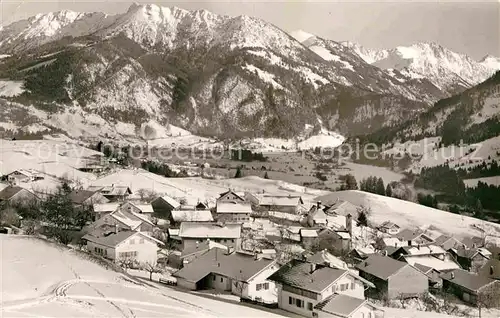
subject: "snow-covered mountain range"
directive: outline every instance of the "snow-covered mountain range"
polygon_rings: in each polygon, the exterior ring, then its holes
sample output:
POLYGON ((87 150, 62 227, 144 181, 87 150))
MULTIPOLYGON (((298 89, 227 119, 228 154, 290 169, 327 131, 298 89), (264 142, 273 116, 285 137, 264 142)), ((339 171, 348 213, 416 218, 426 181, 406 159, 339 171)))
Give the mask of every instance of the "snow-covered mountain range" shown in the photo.
POLYGON ((478 62, 467 55, 454 52, 438 44, 430 42, 426 42, 416 43, 410 46, 400 46, 393 49, 389 49, 379 50, 366 48, 358 44, 351 42, 342 42, 342 44, 348 47, 358 54, 364 61, 385 70, 389 74, 401 80, 426 78, 442 91, 452 94, 459 92, 478 84, 494 74, 500 67, 500 58, 488 55, 478 62))
POLYGON ((368 53, 354 46, 316 37, 303 32, 287 33, 266 21, 246 16, 233 17, 218 15, 205 10, 189 11, 174 7, 162 7, 155 5, 132 5, 125 13, 111 16, 103 13, 81 13, 66 11, 38 15, 0 28, 0 103, 7 105, 10 112, 0 119, 0 126, 6 131, 35 126, 37 131, 63 132, 71 137, 105 135, 123 135, 123 131, 140 131, 144 124, 153 121, 163 125, 172 124, 200 135, 230 138, 251 137, 278 137, 289 138, 303 135, 306 127, 316 127, 307 131, 311 134, 327 130, 349 135, 371 132, 383 127, 395 125, 429 108, 433 102, 449 95, 452 89, 433 77, 444 74, 447 81, 461 83, 464 90, 495 67, 495 57, 485 58, 483 72, 470 60, 471 75, 459 68, 461 55, 442 49, 451 62, 427 66, 427 62, 412 57, 412 68, 391 66, 390 70, 380 66, 383 61, 389 62, 392 51, 368 53))

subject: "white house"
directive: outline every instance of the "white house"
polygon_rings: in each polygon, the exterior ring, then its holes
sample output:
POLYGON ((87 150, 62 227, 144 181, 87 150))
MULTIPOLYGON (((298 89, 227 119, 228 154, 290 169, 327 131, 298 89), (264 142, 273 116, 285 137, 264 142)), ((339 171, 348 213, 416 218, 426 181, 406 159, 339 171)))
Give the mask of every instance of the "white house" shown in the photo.
POLYGON ((278 305, 281 309, 299 314, 308 317, 314 317, 314 307, 331 296, 337 293, 364 300, 364 293, 366 288, 376 286, 352 272, 347 270, 334 268, 328 266, 300 260, 294 259, 280 268, 280 269, 268 278, 277 283, 278 289, 278 305))
POLYGON ((117 210, 113 212, 105 215, 100 218, 92 224, 92 228, 97 228, 109 226, 116 226, 120 229, 125 230, 138 231, 147 233, 152 234, 154 227, 154 225, 146 216, 125 210, 117 210))
POLYGON ((228 252, 227 250, 218 248, 213 248, 202 255, 194 259, 182 269, 172 275, 177 278, 177 286, 192 290, 213 289, 223 291, 229 291, 233 294, 244 298, 264 303, 277 303, 277 290, 274 282, 267 279, 270 275, 277 271, 279 267, 274 260, 256 257, 255 255, 239 252, 228 252))
POLYGON ((7 179, 9 183, 16 184, 23 183, 27 183, 31 182, 35 180, 35 175, 33 172, 22 169, 17 170, 10 172, 12 173, 7 174, 7 179))
POLYGON ((149 263, 153 264, 157 262, 158 245, 164 245, 161 241, 155 239, 144 233, 129 230, 121 231, 117 228, 111 227, 107 229, 99 228, 86 235, 82 238, 87 242, 87 248, 89 252, 111 260, 118 261, 125 259, 141 263, 149 263))
POLYGON ((251 205, 247 203, 238 201, 218 201, 216 207, 216 216, 218 221, 225 222, 229 222, 244 223, 250 221, 250 215, 252 211, 251 205))
POLYGON ((241 224, 226 224, 224 225, 215 223, 201 222, 181 222, 178 236, 182 239, 182 249, 189 248, 209 239, 210 240, 224 245, 236 249, 241 247, 241 224))

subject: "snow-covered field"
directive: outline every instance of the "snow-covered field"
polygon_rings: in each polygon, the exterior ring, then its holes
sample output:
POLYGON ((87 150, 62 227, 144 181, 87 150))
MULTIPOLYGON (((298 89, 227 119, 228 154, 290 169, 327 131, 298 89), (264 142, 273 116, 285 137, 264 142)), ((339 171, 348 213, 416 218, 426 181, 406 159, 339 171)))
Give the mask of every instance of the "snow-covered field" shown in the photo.
POLYGON ((488 177, 472 179, 468 179, 464 180, 465 185, 468 187, 473 187, 477 186, 478 182, 480 181, 487 184, 492 185, 500 186, 500 176, 491 176, 493 177, 488 177))
MULTIPOLYGON (((84 167, 87 162, 92 162, 92 157, 97 158, 103 154, 70 142, 54 141, 50 140, 20 141, 0 140, 0 174, 4 175, 19 169, 32 170, 46 179, 38 181, 25 185, 28 187, 42 189, 50 189, 55 187, 58 183, 57 178, 68 178, 71 180, 80 180, 83 184, 87 184, 96 177, 92 174, 79 171, 78 168, 84 167)), ((20 186, 24 186, 21 182, 20 186)))
POLYGON ((418 227, 424 229, 431 227, 438 230, 442 233, 452 235, 459 238, 469 237, 475 235, 481 237, 482 233, 475 226, 486 230, 488 240, 495 241, 500 241, 500 225, 461 215, 451 213, 436 209, 431 208, 411 202, 360 191, 340 191, 316 198, 325 203, 334 201, 338 198, 349 202, 357 206, 361 206, 370 207, 371 211, 368 217, 373 224, 378 225, 386 221, 391 221, 404 228, 414 228, 418 227))
POLYGON ((5 235, 0 235, 1 256, 0 263, 1 276, 0 285, 0 317, 159 317, 281 317, 281 316, 260 310, 205 298, 167 288, 155 288, 131 279, 119 273, 109 270, 81 257, 71 250, 34 238, 5 235))
POLYGON ((285 182, 274 180, 268 180, 258 177, 251 176, 242 178, 235 179, 213 180, 196 177, 188 178, 166 178, 149 172, 142 169, 128 170, 123 169, 94 181, 91 185, 109 185, 113 184, 118 185, 129 186, 135 194, 139 189, 150 189, 160 194, 164 194, 178 198, 185 198, 188 204, 192 205, 198 202, 211 201, 230 188, 235 191, 248 191, 254 193, 261 193, 283 195, 301 195, 305 201, 312 203, 316 196, 328 193, 329 192, 312 189, 285 182))

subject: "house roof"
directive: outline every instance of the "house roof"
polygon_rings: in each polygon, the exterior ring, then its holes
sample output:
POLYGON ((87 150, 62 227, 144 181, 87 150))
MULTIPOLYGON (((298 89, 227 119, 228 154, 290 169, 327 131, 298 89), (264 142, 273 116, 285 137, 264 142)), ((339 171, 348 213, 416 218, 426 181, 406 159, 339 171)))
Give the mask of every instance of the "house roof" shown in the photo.
POLYGON ((152 222, 143 216, 132 212, 125 211, 119 210, 117 210, 109 214, 109 216, 112 217, 118 221, 128 226, 133 230, 137 228, 143 223, 147 223, 151 225, 152 225, 152 222))
POLYGON ((228 247, 222 244, 210 240, 206 240, 194 246, 193 245, 189 245, 185 248, 182 251, 180 256, 185 257, 194 253, 203 252, 203 251, 207 251, 213 248, 218 248, 227 251, 228 247))
POLYGON ((382 223, 379 227, 379 228, 388 229, 394 228, 399 229, 400 227, 396 224, 390 221, 386 221, 382 223))
POLYGON ((8 175, 12 174, 16 172, 17 172, 24 175, 28 177, 33 177, 34 173, 30 171, 23 169, 17 169, 19 170, 15 170, 9 173, 8 175))
POLYGON ((209 222, 213 221, 212 213, 208 210, 192 210, 188 211, 182 210, 172 210, 171 213, 172 219, 176 222, 209 222))
POLYGON ((386 280, 390 277, 398 272, 409 264, 399 261, 395 260, 389 257, 387 257, 377 254, 372 254, 365 260, 356 266, 357 270, 363 271, 381 279, 386 280))
POLYGON ((442 260, 434 256, 430 255, 415 255, 413 256, 409 255, 405 255, 401 258, 409 264, 413 266, 417 264, 423 265, 434 269, 440 272, 445 271, 457 269, 461 268, 457 263, 450 259, 444 259, 442 260))
POLYGON ((113 185, 109 186, 92 186, 87 189, 90 191, 98 191, 102 193, 100 194, 111 196, 123 196, 127 194, 131 194, 132 192, 128 186, 118 186, 113 185))
POLYGON ((94 204, 93 206, 93 210, 96 212, 111 212, 115 211, 119 208, 120 204, 121 203, 105 203, 101 204, 94 204))
POLYGON ((311 262, 294 259, 279 269, 279 270, 269 277, 269 279, 280 283, 300 288, 306 290, 321 293, 323 290, 348 273, 346 270, 332 268, 324 265, 319 265, 311 262), (314 272, 310 270, 315 266, 314 272))
POLYGON ((472 237, 463 238, 461 242, 469 248, 479 247, 484 246, 484 241, 483 239, 479 237, 474 236, 472 237))
POLYGON ((20 187, 14 186, 9 186, 0 191, 0 201, 7 200, 8 200, 21 191, 26 189, 20 187))
POLYGON ((239 202, 233 201, 226 201, 222 202, 218 202, 216 206, 216 212, 221 214, 226 213, 239 213, 248 214, 252 213, 252 209, 250 204, 246 203, 239 202))
POLYGON ((231 193, 232 194, 234 195, 243 201, 245 201, 244 196, 240 196, 241 194, 240 192, 238 195, 238 193, 231 190, 229 190, 225 192, 220 194, 219 198, 220 198, 226 195, 231 193))
POLYGON ((347 264, 343 261, 325 250, 321 250, 323 251, 319 251, 314 254, 307 257, 307 261, 317 264, 326 264, 329 266, 334 268, 347 270, 348 268, 347 264))
POLYGON ((313 229, 301 229, 300 232, 301 237, 317 237, 318 235, 317 231, 313 229))
POLYGON ((384 237, 383 239, 382 237, 382 242, 383 242, 385 246, 390 247, 397 247, 397 248, 398 250, 401 245, 403 245, 401 241, 398 238, 394 237, 384 237), (398 247, 396 246, 400 246, 398 247))
POLYGON ((490 278, 471 273, 467 271, 460 269, 444 273, 439 276, 444 280, 446 280, 454 284, 462 287, 471 291, 477 292, 482 288, 496 281, 490 278))
POLYGON ((223 276, 226 276, 239 281, 247 281, 276 262, 264 258, 258 259, 251 255, 235 252, 228 255, 226 250, 215 247, 209 250, 195 259, 178 271, 173 274, 174 277, 182 278, 192 282, 197 282, 211 273, 216 273, 223 276))
POLYGON ((155 199, 155 201, 159 199, 161 199, 167 203, 175 209, 178 209, 181 205, 178 201, 166 195, 163 196, 159 198, 155 199))
POLYGON ((414 230, 408 229, 404 229, 394 236, 396 237, 403 241, 407 241, 414 240, 424 234, 422 230, 418 229, 414 230))
POLYGON ((345 239, 349 239, 351 238, 351 234, 350 236, 349 232, 343 231, 335 231, 335 235, 336 233, 340 238, 345 239))
POLYGON ((299 196, 276 196, 266 195, 262 195, 260 196, 259 197, 259 205, 271 206, 275 205, 276 206, 288 206, 292 207, 297 206, 300 204, 303 204, 303 199, 299 196))
MULTIPOLYGON (((143 213, 154 213, 154 212, 153 208, 151 204, 138 204, 131 202, 127 202, 127 203, 132 205, 136 207, 138 209, 143 213)), ((126 204, 125 202, 124 204, 126 204)))
POLYGON ((164 243, 144 233, 140 232, 127 230, 123 231, 118 231, 116 234, 114 230, 115 229, 111 230, 103 228, 98 228, 83 236, 83 239, 102 245, 114 248, 115 247, 125 240, 134 235, 139 235, 144 237, 158 244, 162 244, 164 243))
POLYGON ((400 247, 409 255, 427 255, 442 254, 446 254, 446 251, 442 248, 436 245, 427 245, 425 246, 419 246, 421 247, 415 246, 406 246, 400 247))
POLYGON ((72 202, 76 204, 81 204, 91 197, 96 193, 96 191, 80 190, 73 190, 70 194, 69 196, 72 202))
POLYGON ((356 310, 368 302, 364 299, 360 299, 343 294, 339 294, 335 293, 319 303, 314 307, 315 309, 338 316, 343 317, 350 317, 356 310))
POLYGON ((214 223, 188 222, 182 222, 180 227, 179 234, 180 238, 240 238, 241 232, 241 224, 225 224, 225 225, 214 223))
POLYGON ((445 235, 441 235, 434 240, 434 244, 442 247, 443 249, 448 250, 452 248, 456 248, 464 244, 462 243, 456 239, 450 236, 445 235))
POLYGON ((433 270, 433 268, 417 263, 416 262, 413 266, 421 271, 426 274, 427 274, 433 270))
POLYGON ((455 254, 460 257, 470 259, 474 258, 477 254, 479 254, 486 258, 490 258, 491 254, 487 249, 481 248, 465 248, 461 247, 459 248, 454 250, 455 254))

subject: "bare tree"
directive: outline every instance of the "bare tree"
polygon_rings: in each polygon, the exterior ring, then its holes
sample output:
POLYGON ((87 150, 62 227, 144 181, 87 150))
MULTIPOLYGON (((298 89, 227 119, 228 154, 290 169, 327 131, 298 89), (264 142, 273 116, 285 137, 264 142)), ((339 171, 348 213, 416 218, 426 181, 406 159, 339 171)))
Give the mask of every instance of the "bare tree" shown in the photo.
POLYGON ((151 282, 152 280, 152 275, 155 273, 162 273, 164 272, 164 268, 163 268, 156 263, 158 262, 146 262, 142 264, 141 263, 141 268, 147 272, 149 273, 149 278, 151 282))
POLYGON ((495 282, 488 286, 484 290, 479 292, 476 299, 476 306, 478 309, 479 318, 483 317, 482 316, 482 309, 487 309, 496 307, 500 305, 500 283, 495 282))
POLYGON ((118 261, 119 266, 126 270, 134 267, 137 263, 136 259, 133 257, 120 257, 118 261))

